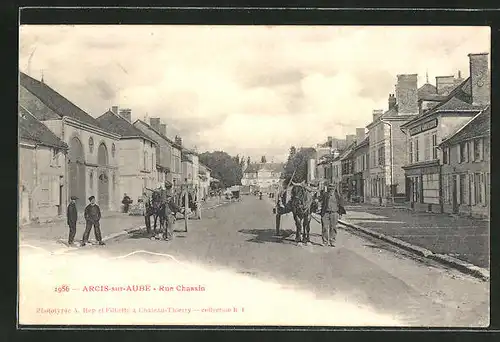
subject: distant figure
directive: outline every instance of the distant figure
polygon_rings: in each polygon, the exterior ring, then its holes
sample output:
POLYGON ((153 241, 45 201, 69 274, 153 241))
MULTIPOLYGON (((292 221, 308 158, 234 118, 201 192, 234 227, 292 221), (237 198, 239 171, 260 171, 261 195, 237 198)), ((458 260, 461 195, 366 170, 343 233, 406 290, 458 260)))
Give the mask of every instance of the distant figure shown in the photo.
POLYGON ((67 223, 69 227, 69 233, 68 244, 73 246, 76 233, 77 214, 76 201, 78 198, 75 196, 71 196, 69 206, 68 204, 67 211, 67 223))
POLYGON ((99 206, 95 202, 95 197, 90 195, 89 199, 90 203, 85 209, 84 215, 86 222, 86 228, 83 237, 82 242, 82 246, 85 246, 88 242, 89 236, 93 226, 94 228, 95 237, 99 244, 100 245, 106 245, 102 240, 100 225, 101 212, 99 206))
POLYGON ((132 202, 131 198, 125 193, 123 198, 122 203, 124 206, 124 213, 128 213, 129 207, 132 202))

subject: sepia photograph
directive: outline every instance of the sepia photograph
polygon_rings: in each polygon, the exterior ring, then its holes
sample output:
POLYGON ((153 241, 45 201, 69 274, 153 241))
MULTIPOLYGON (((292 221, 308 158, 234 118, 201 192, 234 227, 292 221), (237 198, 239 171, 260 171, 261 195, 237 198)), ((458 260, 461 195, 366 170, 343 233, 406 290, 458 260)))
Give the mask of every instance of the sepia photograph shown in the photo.
POLYGON ((414 327, 474 328, 490 326, 490 213, 491 29, 487 26, 130 25, 50 25, 23 24, 19 26, 18 139, 18 322, 19 326, 123 326, 414 327))

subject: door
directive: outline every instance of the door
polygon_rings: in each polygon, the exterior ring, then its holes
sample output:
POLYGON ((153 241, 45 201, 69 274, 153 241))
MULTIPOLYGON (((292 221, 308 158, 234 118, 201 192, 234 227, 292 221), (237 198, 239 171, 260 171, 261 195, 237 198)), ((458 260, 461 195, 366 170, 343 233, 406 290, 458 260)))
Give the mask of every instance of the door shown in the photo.
POLYGON ((105 210, 109 208, 109 181, 108 176, 106 171, 101 171, 101 172, 98 178, 98 203, 100 207, 100 208, 105 210))
POLYGON ((457 178, 454 174, 452 177, 453 181, 452 182, 452 206, 453 213, 458 213, 458 204, 457 183, 457 178))
POLYGON ((63 186, 62 183, 59 187, 59 192, 58 215, 62 215, 63 213, 63 186))

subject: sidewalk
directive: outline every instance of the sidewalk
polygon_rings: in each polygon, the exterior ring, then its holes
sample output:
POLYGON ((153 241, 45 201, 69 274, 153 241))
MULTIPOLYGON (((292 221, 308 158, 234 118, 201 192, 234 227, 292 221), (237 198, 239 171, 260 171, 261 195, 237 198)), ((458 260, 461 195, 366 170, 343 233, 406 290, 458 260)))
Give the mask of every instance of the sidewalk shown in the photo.
POLYGON ((347 214, 342 216, 342 221, 353 224, 399 239, 403 241, 429 250, 434 253, 443 254, 471 263, 477 266, 489 269, 489 221, 462 217, 453 217, 446 214, 418 213, 403 209, 375 206, 364 204, 346 206, 347 214))
MULTIPOLYGON (((68 238, 69 230, 65 220, 59 220, 48 223, 34 223, 29 225, 23 226, 19 228, 19 237, 21 244, 29 241, 52 242, 56 242, 60 240, 67 242, 68 238)), ((103 240, 104 238, 117 234, 126 230, 137 228, 144 225, 144 216, 132 216, 127 214, 115 212, 103 213, 100 223, 103 240)), ((81 241, 85 227, 85 219, 80 214, 77 224, 77 230, 75 238, 75 242, 81 241)), ((90 240, 96 240, 92 230, 90 240)))

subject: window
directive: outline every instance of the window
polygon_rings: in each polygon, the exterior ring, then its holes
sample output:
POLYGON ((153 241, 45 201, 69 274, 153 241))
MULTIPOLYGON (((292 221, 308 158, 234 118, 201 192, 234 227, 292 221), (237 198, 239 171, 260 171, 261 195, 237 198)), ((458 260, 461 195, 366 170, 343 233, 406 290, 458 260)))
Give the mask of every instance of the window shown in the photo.
POLYGON ((475 173, 474 176, 474 185, 473 183, 474 189, 474 202, 475 204, 479 204, 484 203, 483 193, 482 190, 482 186, 484 182, 484 178, 482 174, 478 173, 475 173))
POLYGON ((449 160, 449 148, 444 148, 443 151, 443 164, 447 164, 449 163, 448 158, 449 160))
POLYGON ((152 171, 155 170, 154 159, 154 153, 152 153, 151 158, 151 169, 152 171))
POLYGON ((53 150, 52 148, 52 160, 51 165, 55 166, 59 166, 59 156, 60 154, 58 150, 54 148, 53 150))
POLYGON ((480 161, 483 159, 482 152, 482 140, 480 139, 476 139, 473 141, 474 159, 472 160, 476 161, 480 161))
POLYGON ((414 160, 415 162, 419 162, 419 142, 418 137, 415 137, 414 146, 415 150, 414 155, 414 160))
POLYGON ((112 143, 111 151, 112 155, 112 157, 114 157, 116 152, 116 147, 114 143, 112 143))
POLYGON ((89 178, 89 187, 91 191, 93 189, 94 179, 94 175, 92 171, 90 171, 89 178))
POLYGON ((464 143, 461 143, 459 147, 459 162, 462 163, 466 161, 467 155, 467 145, 464 141, 464 143))
POLYGON ((143 166, 144 164, 144 170, 147 170, 148 160, 148 154, 146 150, 144 153, 144 161, 143 166))
POLYGON ((449 187, 449 175, 443 175, 442 178, 442 182, 443 186, 442 190, 443 192, 442 194, 444 203, 448 203, 450 202, 449 187))
POLYGON ((94 145, 94 141, 92 137, 90 137, 89 140, 88 145, 89 143, 89 149, 90 153, 93 153, 94 145))
POLYGON ((410 164, 413 163, 413 143, 410 139, 409 144, 409 162, 410 164))
POLYGON ((429 160, 430 158, 431 143, 430 139, 430 135, 428 133, 424 135, 424 161, 429 160))
POLYGON ((432 159, 438 159, 438 153, 437 138, 437 134, 435 133, 433 134, 432 135, 432 159))
POLYGON ((459 198, 460 200, 460 204, 466 204, 467 202, 468 193, 467 192, 467 188, 466 175, 464 174, 460 174, 459 178, 460 186, 459 184, 460 194, 459 198))
POLYGON ((378 149, 378 165, 385 165, 385 146, 383 146, 378 149))

